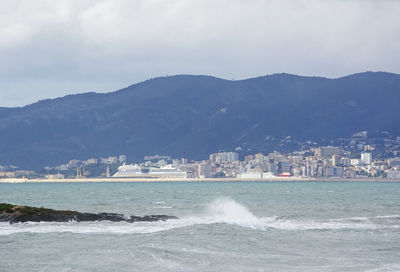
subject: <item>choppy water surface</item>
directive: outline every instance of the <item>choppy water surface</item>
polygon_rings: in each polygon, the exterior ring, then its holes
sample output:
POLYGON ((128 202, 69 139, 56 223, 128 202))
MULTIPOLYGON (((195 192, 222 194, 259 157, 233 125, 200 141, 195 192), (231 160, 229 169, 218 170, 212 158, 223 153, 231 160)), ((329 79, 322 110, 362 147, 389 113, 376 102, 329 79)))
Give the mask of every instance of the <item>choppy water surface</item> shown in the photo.
POLYGON ((0 223, 0 271, 400 271, 400 183, 347 183, 343 182, 321 183, 291 182, 225 182, 221 183, 169 183, 25 184, 0 184, 0 202, 76 210, 84 212, 116 212, 128 215, 162 214, 175 215, 180 219, 164 222, 136 223, 116 222, 23 223, 17 224, 0 223))

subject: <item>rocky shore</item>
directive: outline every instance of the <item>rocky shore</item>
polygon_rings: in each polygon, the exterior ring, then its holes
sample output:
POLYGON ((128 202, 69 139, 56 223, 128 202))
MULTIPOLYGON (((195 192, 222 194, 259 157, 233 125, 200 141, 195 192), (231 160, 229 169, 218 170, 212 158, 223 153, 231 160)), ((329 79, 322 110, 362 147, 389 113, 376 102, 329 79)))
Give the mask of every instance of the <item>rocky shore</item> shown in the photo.
POLYGON ((122 221, 131 223, 136 222, 142 222, 165 221, 169 219, 178 219, 175 216, 163 215, 129 216, 127 217, 122 214, 114 213, 83 213, 75 211, 63 210, 57 210, 25 206, 15 205, 4 203, 0 203, 0 222, 18 223, 23 222, 48 222, 89 221, 109 221, 120 222, 122 221))

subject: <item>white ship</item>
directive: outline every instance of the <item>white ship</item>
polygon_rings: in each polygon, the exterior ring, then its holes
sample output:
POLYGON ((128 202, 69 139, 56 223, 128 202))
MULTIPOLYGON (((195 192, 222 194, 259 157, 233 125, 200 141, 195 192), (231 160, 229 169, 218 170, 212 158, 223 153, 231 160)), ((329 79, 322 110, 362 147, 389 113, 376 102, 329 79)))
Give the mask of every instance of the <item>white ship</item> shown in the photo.
POLYGON ((167 165, 163 167, 159 168, 153 167, 142 167, 136 164, 132 164, 128 165, 123 165, 118 168, 118 172, 113 175, 113 177, 124 178, 187 178, 187 172, 178 170, 178 169, 172 167, 172 165, 167 165))

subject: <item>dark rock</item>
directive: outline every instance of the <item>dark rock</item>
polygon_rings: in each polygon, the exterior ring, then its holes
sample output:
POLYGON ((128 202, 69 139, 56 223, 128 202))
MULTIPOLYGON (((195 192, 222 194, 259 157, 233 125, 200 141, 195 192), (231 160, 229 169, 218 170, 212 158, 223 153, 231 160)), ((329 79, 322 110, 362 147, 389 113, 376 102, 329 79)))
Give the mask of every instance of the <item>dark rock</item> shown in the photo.
POLYGON ((75 211, 63 210, 57 210, 15 205, 3 203, 0 203, 0 222, 18 223, 31 221, 32 222, 48 222, 89 221, 106 221, 121 222, 121 221, 133 223, 134 222, 142 222, 165 221, 169 219, 178 219, 175 216, 161 215, 131 216, 126 218, 123 214, 113 213, 83 213, 75 211))
POLYGON ((178 218, 174 216, 164 215, 147 215, 142 217, 138 216, 132 216, 128 219, 125 220, 128 222, 140 222, 145 221, 149 222, 158 221, 165 221, 169 219, 176 219, 178 218))

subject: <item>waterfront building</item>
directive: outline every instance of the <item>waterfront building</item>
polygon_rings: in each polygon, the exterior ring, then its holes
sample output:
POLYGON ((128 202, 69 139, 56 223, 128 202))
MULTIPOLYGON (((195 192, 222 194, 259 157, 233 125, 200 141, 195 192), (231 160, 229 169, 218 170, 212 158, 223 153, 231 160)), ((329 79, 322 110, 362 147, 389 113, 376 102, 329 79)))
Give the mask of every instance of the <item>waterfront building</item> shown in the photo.
POLYGON ((361 154, 361 158, 360 158, 362 163, 367 164, 365 165, 370 165, 372 161, 372 154, 368 152, 362 152, 361 154))
POLYGON ((18 171, 14 171, 14 177, 16 178, 27 177, 31 175, 34 175, 35 173, 34 171, 28 170, 16 170, 18 171))
POLYGON ((45 175, 45 179, 64 179, 65 177, 65 175, 59 173, 57 174, 51 174, 45 175))
POLYGON ((284 161, 279 161, 278 164, 278 172, 280 173, 287 172, 291 172, 291 167, 292 169, 290 162, 287 160, 282 160, 284 161))
POLYGON ((276 177, 273 173, 269 172, 263 172, 262 176, 264 179, 267 178, 272 178, 276 177))
POLYGON ((240 174, 239 177, 242 178, 257 179, 261 179, 263 177, 263 173, 260 171, 252 171, 248 172, 245 172, 240 174))
POLYGON ((129 165, 123 165, 118 168, 118 172, 113 175, 113 177, 132 178, 187 178, 187 171, 182 171, 172 167, 172 165, 168 165, 163 167, 158 168, 154 167, 142 167, 136 164, 129 165))
POLYGON ((0 177, 3 178, 3 177, 6 178, 14 178, 15 176, 15 172, 7 171, 1 171, 0 173, 0 177))
POLYGON ((400 170, 393 170, 385 172, 387 173, 387 178, 396 179, 400 179, 400 170))
POLYGON ((197 172, 196 170, 197 177, 202 178, 211 178, 212 176, 212 168, 210 164, 206 163, 202 163, 202 164, 197 165, 197 172))

